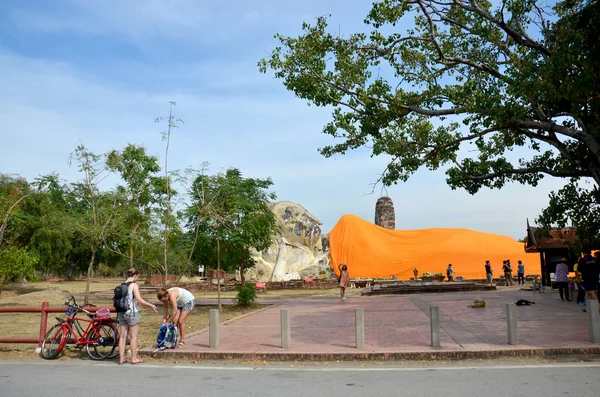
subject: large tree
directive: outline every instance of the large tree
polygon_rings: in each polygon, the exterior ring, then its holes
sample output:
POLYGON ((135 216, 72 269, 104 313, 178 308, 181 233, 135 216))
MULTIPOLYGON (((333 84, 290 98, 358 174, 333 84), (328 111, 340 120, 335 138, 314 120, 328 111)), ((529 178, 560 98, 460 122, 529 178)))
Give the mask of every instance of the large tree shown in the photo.
POLYGON ((598 223, 590 223, 590 219, 600 219, 598 187, 600 183, 600 58, 599 53, 600 7, 598 1, 576 0, 557 2, 551 9, 543 1, 503 0, 493 3, 483 0, 386 0, 375 3, 366 18, 364 32, 339 34, 340 28, 328 29, 328 17, 319 17, 314 24, 305 23, 300 37, 276 36, 282 44, 258 64, 262 72, 272 69, 288 89, 313 105, 333 107, 332 120, 323 128, 325 133, 339 139, 339 143, 322 148, 321 154, 328 156, 365 146, 371 147, 373 155, 388 155, 390 160, 380 179, 386 185, 404 181, 420 167, 445 168, 451 188, 463 188, 473 194, 483 187, 500 188, 513 181, 535 186, 545 176, 566 178, 566 188, 551 194, 550 206, 540 219, 545 225, 573 223, 586 238, 595 238, 600 230, 598 223))
POLYGON ((78 212, 78 216, 73 219, 74 228, 88 244, 91 252, 87 269, 86 286, 84 303, 88 304, 89 296, 89 285, 93 272, 97 254, 108 237, 116 233, 117 215, 117 204, 120 196, 115 192, 101 192, 98 185, 105 179, 106 167, 101 156, 92 152, 84 145, 80 144, 71 155, 71 160, 75 161, 83 177, 80 181, 73 184, 73 193, 83 210, 78 212))
POLYGON ((127 186, 120 186, 116 189, 125 196, 124 205, 122 209, 122 220, 125 227, 124 231, 127 235, 129 266, 133 269, 136 244, 140 237, 138 232, 140 228, 148 230, 151 225, 153 206, 157 203, 161 187, 165 184, 163 179, 156 175, 160 170, 157 157, 148 155, 144 147, 130 144, 121 151, 113 150, 108 153, 106 162, 109 169, 117 172, 125 182, 127 186))
MULTIPOLYGON (((270 179, 245 178, 238 169, 232 168, 222 173, 212 175, 198 174, 191 185, 190 194, 190 203, 186 212, 189 230, 194 234, 190 260, 193 256, 200 232, 202 232, 201 244, 208 238, 216 242, 216 252, 217 272, 221 270, 222 246, 227 247, 229 257, 235 257, 244 283, 243 275, 245 268, 253 265, 250 259, 250 249, 264 250, 270 246, 272 238, 276 230, 276 221, 275 216, 268 206, 267 202, 275 199, 276 195, 268 190, 273 183, 270 179)), ((218 283, 218 306, 221 310, 220 291, 220 283, 218 283)))

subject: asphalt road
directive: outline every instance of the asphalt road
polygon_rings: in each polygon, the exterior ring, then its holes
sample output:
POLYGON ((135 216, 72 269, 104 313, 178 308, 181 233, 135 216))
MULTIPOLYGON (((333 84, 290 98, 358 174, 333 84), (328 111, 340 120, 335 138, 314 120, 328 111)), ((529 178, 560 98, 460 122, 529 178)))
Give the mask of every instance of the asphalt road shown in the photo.
POLYGON ((600 389, 600 363, 567 363, 531 365, 431 366, 410 367, 402 366, 378 367, 372 366, 271 366, 257 367, 247 366, 167 365, 145 364, 119 366, 113 363, 97 363, 86 361, 54 362, 0 361, 0 397, 25 396, 159 396, 163 397, 180 396, 224 397, 239 396, 283 397, 421 396, 450 397, 527 396, 576 396, 595 395, 600 389))

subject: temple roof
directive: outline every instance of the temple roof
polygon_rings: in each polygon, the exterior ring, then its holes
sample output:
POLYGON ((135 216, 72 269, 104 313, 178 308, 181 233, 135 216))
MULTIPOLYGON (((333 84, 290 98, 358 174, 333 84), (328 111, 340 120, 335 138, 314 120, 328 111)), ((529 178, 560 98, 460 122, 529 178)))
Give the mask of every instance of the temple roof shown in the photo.
POLYGON ((574 245, 578 240, 575 227, 553 228, 548 230, 544 230, 538 227, 530 226, 527 219, 527 237, 525 247, 525 252, 538 252, 553 249, 563 249, 574 245))

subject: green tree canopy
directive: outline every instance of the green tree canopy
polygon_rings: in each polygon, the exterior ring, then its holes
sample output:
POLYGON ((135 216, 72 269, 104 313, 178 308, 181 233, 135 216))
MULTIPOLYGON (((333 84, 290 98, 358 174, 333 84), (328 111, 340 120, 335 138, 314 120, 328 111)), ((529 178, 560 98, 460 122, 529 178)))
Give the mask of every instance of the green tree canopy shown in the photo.
POLYGON ((600 62, 598 38, 600 24, 599 1, 579 0, 560 1, 550 8, 543 1, 507 0, 492 3, 484 0, 385 0, 374 3, 365 20, 366 31, 340 35, 338 26, 329 30, 327 17, 319 17, 314 25, 305 23, 300 37, 276 36, 282 44, 258 64, 262 72, 271 69, 287 88, 311 104, 333 107, 332 119, 322 130, 340 141, 319 150, 328 157, 362 147, 370 147, 373 156, 386 155, 391 158, 379 181, 387 185, 404 181, 420 167, 446 170, 448 184, 453 188, 463 188, 473 195, 483 187, 500 188, 513 181, 535 186, 545 176, 566 178, 566 188, 552 194, 549 208, 544 211, 540 219, 545 225, 573 223, 586 238, 595 238, 600 230, 600 223, 589 223, 590 219, 600 219, 598 188, 600 181, 600 62), (591 181, 586 188, 581 181, 591 181))

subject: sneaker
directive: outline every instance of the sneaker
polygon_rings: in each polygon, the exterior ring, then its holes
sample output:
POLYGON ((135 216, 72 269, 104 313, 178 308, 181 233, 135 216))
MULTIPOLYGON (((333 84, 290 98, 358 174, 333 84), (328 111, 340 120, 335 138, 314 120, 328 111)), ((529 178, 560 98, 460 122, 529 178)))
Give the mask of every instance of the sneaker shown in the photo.
POLYGON ((344 297, 343 296, 342 300, 346 300, 348 298, 344 297))

